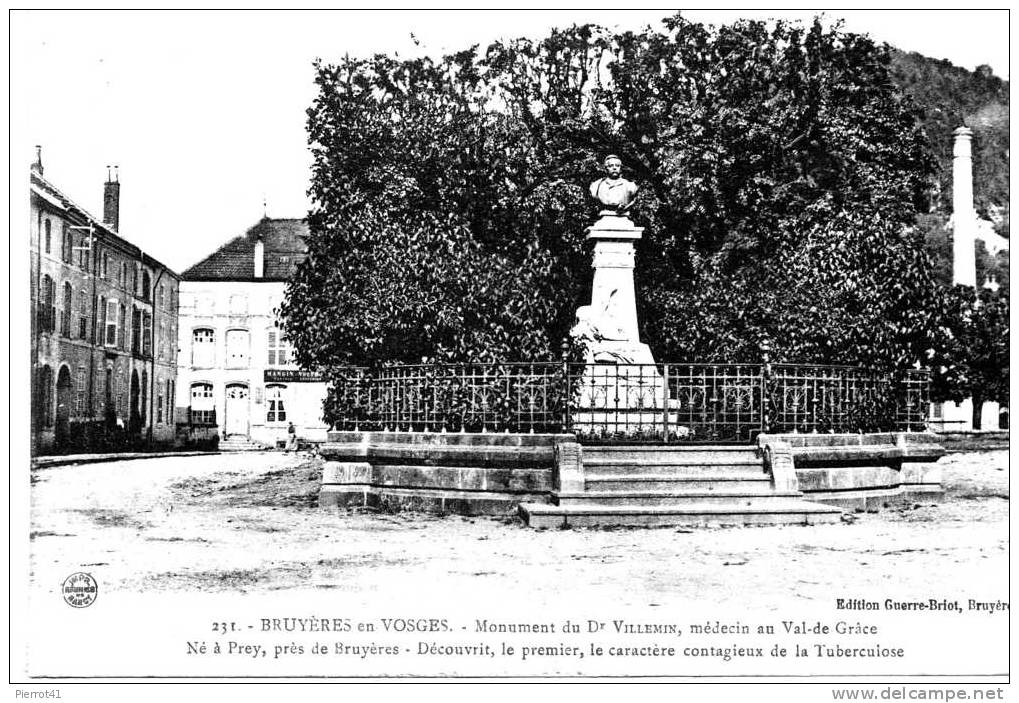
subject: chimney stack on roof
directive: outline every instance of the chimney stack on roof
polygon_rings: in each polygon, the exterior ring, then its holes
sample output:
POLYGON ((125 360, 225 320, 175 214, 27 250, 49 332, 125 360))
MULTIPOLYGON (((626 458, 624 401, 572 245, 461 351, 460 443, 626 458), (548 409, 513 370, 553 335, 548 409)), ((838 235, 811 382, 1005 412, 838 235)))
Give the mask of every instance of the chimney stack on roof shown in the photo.
POLYGON ((35 160, 31 166, 31 171, 37 173, 42 176, 44 171, 42 162, 41 153, 42 145, 36 145, 35 148, 36 152, 36 156, 35 160))
POLYGON ((114 165, 112 177, 108 166, 108 175, 106 183, 104 185, 104 212, 103 219, 105 224, 109 226, 115 231, 119 231, 119 202, 120 196, 119 167, 114 165))
POLYGON ((255 242, 254 251, 254 278, 262 278, 264 275, 264 261, 265 257, 264 250, 264 243, 261 234, 259 234, 255 242))

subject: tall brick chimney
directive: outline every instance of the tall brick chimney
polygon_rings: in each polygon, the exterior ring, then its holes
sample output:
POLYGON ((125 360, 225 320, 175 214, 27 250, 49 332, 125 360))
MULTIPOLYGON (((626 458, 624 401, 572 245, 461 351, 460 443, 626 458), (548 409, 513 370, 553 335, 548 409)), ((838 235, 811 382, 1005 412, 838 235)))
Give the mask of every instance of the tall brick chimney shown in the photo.
POLYGON ((115 231, 119 231, 119 201, 120 195, 119 168, 115 166, 112 177, 108 166, 108 177, 104 187, 104 223, 111 227, 115 231))
POLYGON ((31 167, 31 171, 37 173, 42 176, 44 171, 42 162, 41 153, 41 145, 35 145, 36 154, 36 158, 31 167))
POLYGON ((971 149, 972 131, 964 126, 954 130, 955 139, 953 149, 953 283, 958 285, 976 286, 975 248, 975 236, 977 223, 973 200, 972 159, 971 149))

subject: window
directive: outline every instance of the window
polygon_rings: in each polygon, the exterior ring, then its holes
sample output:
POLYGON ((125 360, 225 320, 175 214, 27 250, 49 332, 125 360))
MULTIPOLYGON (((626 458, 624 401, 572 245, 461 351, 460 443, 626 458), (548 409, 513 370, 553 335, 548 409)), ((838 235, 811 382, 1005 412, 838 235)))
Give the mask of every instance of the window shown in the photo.
POLYGON ((147 302, 151 302, 151 296, 152 294, 150 280, 150 275, 147 269, 143 269, 142 274, 142 283, 141 298, 147 302))
POLYGON ((41 288, 41 297, 39 311, 39 322, 41 330, 47 332, 53 332, 55 328, 56 311, 54 298, 55 296, 55 287, 53 279, 48 275, 44 275, 42 279, 41 288))
POLYGON ((63 262, 70 264, 73 262, 73 237, 71 232, 68 228, 66 222, 62 222, 62 248, 61 257, 63 262))
POLYGON ((132 336, 131 345, 132 353, 137 354, 141 354, 141 333, 142 327, 141 314, 141 310, 137 308, 133 308, 132 313, 132 336))
POLYGON ((208 294, 199 295, 197 309, 197 314, 202 315, 213 315, 215 311, 215 300, 213 296, 208 294))
POLYGON ((204 383, 196 383, 191 385, 191 401, 189 409, 190 424, 197 425, 216 425, 215 408, 213 397, 213 388, 212 384, 204 383))
POLYGON ((132 283, 131 287, 134 295, 138 295, 139 277, 139 266, 140 265, 136 264, 132 274, 132 283))
POLYGON ((118 283, 122 289, 126 288, 128 279, 128 266, 126 262, 122 262, 120 271, 120 275, 118 283))
POLYGON ((284 392, 287 386, 279 385, 268 385, 266 388, 266 398, 267 406, 266 423, 279 423, 286 422, 287 418, 284 400, 284 392))
POLYGON ((60 333, 62 336, 71 337, 71 320, 73 301, 73 293, 71 283, 65 282, 63 289, 63 304, 60 325, 60 333))
POLYGON ((95 343, 101 346, 104 345, 106 332, 106 317, 107 305, 105 296, 99 296, 97 304, 96 338, 95 343))
POLYGON ((109 256, 105 251, 102 255, 102 261, 100 275, 102 279, 106 280, 108 276, 109 264, 109 256))
POLYGON ((44 235, 45 253, 51 253, 51 241, 52 235, 51 228, 51 220, 47 218, 44 224, 44 235))
POLYGON ((83 289, 79 292, 78 301, 78 338, 83 340, 87 338, 88 334, 89 311, 88 310, 88 297, 83 289))
POLYGON ((267 365, 271 367, 274 366, 287 366, 290 362, 290 349, 281 330, 274 326, 267 329, 268 351, 267 365))
POLYGON ((247 315, 247 296, 242 294, 235 294, 230 296, 229 301, 229 314, 234 315, 247 315))
POLYGON ((166 420, 168 424, 173 421, 173 405, 171 392, 172 390, 172 382, 169 380, 165 380, 165 398, 166 408, 165 412, 166 420))
POLYGON ((127 346, 126 313, 126 305, 122 304, 119 307, 119 329, 123 331, 120 336, 118 348, 125 351, 127 346))
POLYGON ((158 291, 158 305, 161 309, 165 307, 165 285, 160 283, 158 291))
POLYGON ((105 311, 105 346, 116 347, 118 338, 118 300, 110 300, 106 302, 105 311))
POLYGON ((151 313, 147 312, 142 312, 142 333, 143 337, 142 341, 143 355, 149 357, 153 355, 152 342, 153 321, 151 313))
POLYGON ((212 368, 215 364, 215 334, 212 329, 204 328, 200 328, 193 331, 192 342, 192 366, 198 368, 212 368))
POLYGON ((157 390, 156 411, 156 424, 163 424, 164 408, 163 382, 160 378, 156 385, 157 390))
POLYGON ((235 329, 226 331, 226 368, 248 368, 249 364, 249 334, 248 330, 235 329))
POLYGON ((78 266, 87 272, 89 267, 90 243, 87 235, 81 235, 80 240, 80 246, 78 249, 78 266))
POLYGON ((84 366, 78 366, 77 377, 75 404, 75 411, 77 416, 83 416, 85 412, 86 386, 86 370, 84 366))
POLYGON ((157 341, 158 357, 159 359, 163 359, 165 354, 164 353, 167 347, 166 340, 167 339, 166 332, 166 325, 164 321, 160 321, 159 328, 159 337, 157 341))

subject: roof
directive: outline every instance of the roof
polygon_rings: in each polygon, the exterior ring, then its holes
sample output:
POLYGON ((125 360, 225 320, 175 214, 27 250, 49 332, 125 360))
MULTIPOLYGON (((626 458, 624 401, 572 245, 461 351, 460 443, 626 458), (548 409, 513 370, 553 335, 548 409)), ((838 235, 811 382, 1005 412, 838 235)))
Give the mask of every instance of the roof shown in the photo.
POLYGON ((229 241, 212 254, 183 272, 181 280, 194 281, 287 281, 292 277, 297 265, 306 257, 308 229, 307 223, 302 219, 272 219, 265 217, 248 230, 245 234, 229 241), (264 243, 264 268, 262 277, 254 278, 254 259, 256 242, 260 240, 264 243))
POLYGON ((108 224, 93 215, 72 200, 35 170, 30 170, 30 192, 51 206, 69 213, 75 213, 86 222, 90 222, 99 233, 108 241, 113 241, 123 250, 132 256, 142 259, 144 263, 150 266, 163 269, 173 276, 178 276, 175 272, 167 266, 144 252, 136 245, 123 238, 108 224))

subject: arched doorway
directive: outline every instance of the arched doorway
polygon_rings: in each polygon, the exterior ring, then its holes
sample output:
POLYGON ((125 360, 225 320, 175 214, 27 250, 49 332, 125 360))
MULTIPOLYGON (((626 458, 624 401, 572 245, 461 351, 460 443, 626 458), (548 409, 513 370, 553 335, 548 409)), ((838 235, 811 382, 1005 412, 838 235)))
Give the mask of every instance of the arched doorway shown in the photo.
POLYGON ((73 389, 70 371, 67 366, 61 366, 58 375, 56 387, 56 412, 55 443, 57 447, 62 447, 67 445, 69 438, 69 430, 71 410, 73 401, 73 389))
POLYGON ((225 436, 240 435, 247 436, 249 427, 249 397, 247 384, 228 384, 226 388, 225 427, 225 436))
POLYGON ((130 386, 130 404, 129 427, 131 434, 136 435, 141 432, 141 420, 139 403, 140 399, 140 385, 138 375, 136 370, 132 370, 130 386))

